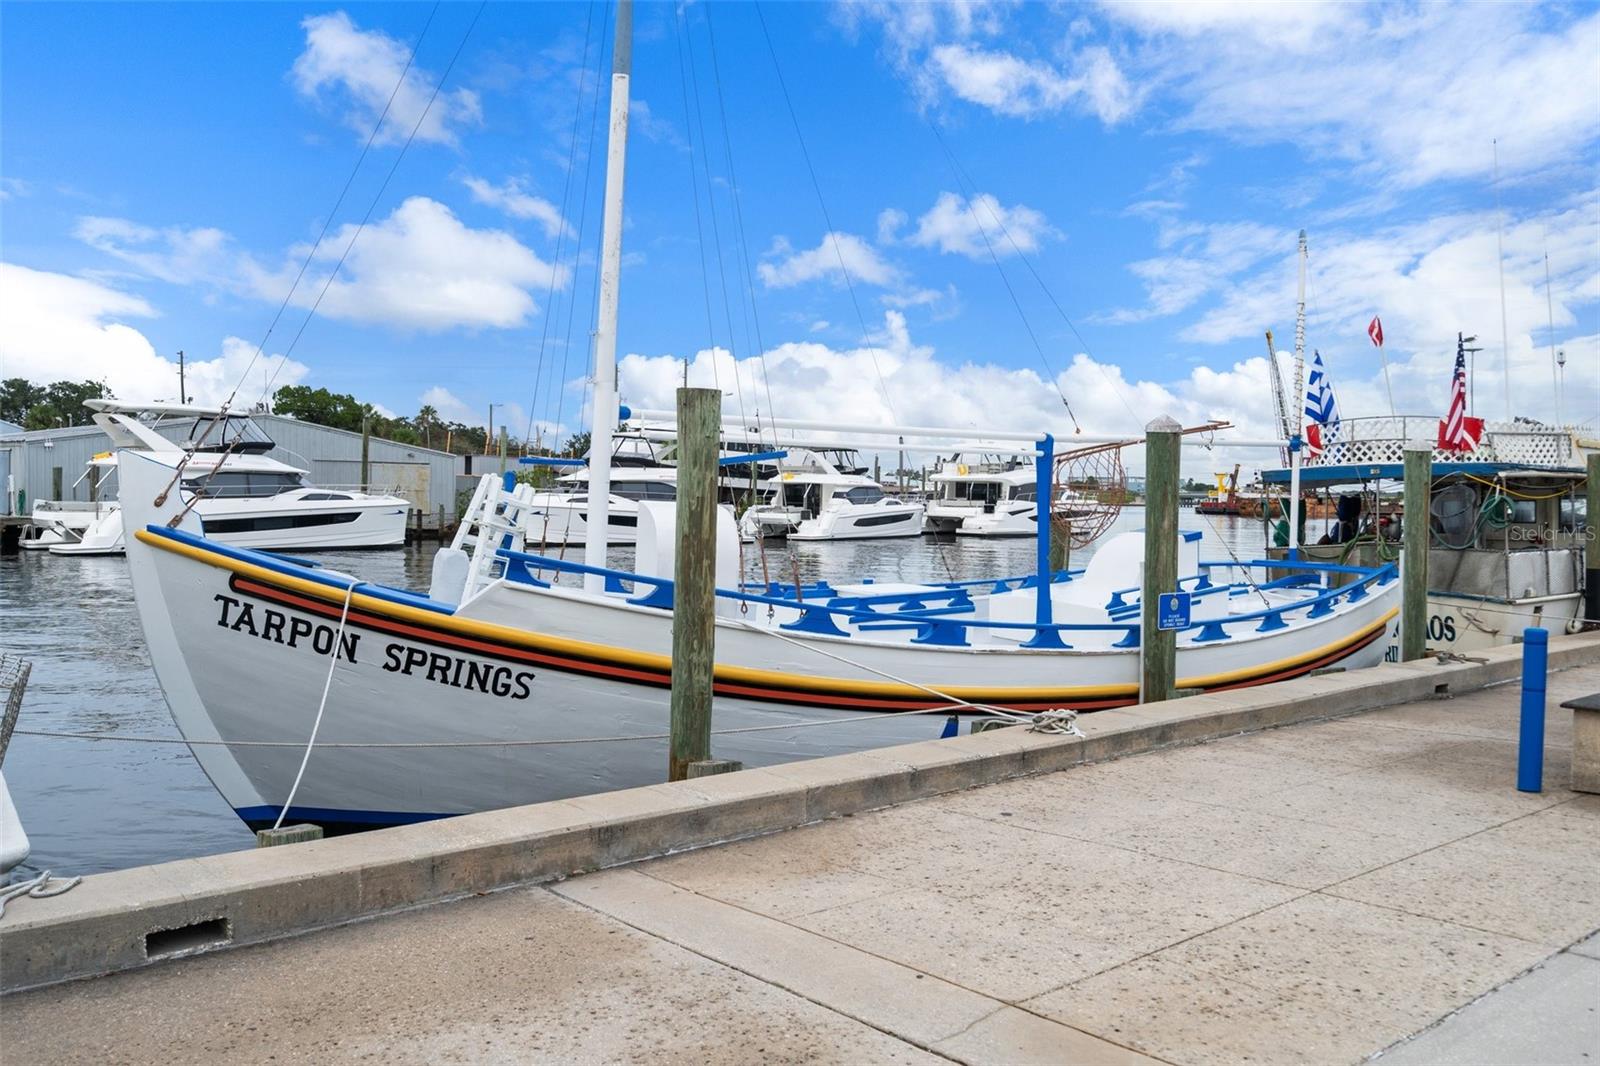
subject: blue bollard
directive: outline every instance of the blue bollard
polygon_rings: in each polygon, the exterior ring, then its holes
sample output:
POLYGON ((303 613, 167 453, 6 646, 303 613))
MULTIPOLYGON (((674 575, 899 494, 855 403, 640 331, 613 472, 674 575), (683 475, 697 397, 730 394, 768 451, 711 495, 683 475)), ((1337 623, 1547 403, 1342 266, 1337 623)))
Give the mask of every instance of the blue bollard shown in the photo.
POLYGON ((1542 791, 1542 777, 1544 744, 1548 632, 1542 628, 1531 627, 1523 631, 1523 673, 1521 698, 1517 785, 1519 791, 1537 793, 1542 791))

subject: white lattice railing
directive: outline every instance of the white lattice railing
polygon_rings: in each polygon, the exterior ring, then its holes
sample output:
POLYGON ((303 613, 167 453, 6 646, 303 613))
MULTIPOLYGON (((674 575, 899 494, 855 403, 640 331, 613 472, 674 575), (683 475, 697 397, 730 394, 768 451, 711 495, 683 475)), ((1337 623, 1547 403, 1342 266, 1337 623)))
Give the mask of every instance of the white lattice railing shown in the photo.
MULTIPOLYGON (((1344 419, 1321 454, 1307 459, 1307 465, 1401 464, 1407 441, 1437 441, 1439 418, 1432 416, 1395 416, 1344 419)), ((1522 423, 1488 422, 1478 449, 1470 452, 1434 450, 1434 462, 1494 462, 1541 468, 1575 466, 1577 460, 1571 431, 1522 423)))

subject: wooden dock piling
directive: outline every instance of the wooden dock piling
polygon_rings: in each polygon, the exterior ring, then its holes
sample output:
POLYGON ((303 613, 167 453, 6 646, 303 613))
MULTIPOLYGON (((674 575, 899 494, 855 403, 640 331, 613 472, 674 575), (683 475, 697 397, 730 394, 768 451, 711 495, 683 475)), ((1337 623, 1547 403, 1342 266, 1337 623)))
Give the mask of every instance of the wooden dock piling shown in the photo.
POLYGON ((1424 442, 1408 442, 1404 447, 1401 636, 1401 658, 1403 662, 1419 659, 1426 655, 1428 566, 1430 522, 1432 444, 1424 442))
POLYGON ((1164 414, 1146 425, 1146 504, 1144 585, 1141 591, 1141 702, 1148 703, 1174 699, 1176 676, 1176 631, 1158 628, 1159 594, 1177 591, 1177 561, 1181 424, 1164 414))
POLYGON ((671 674, 669 782, 687 779, 690 765, 711 759, 711 716, 714 646, 717 493, 721 392, 714 389, 679 388, 677 392, 678 457, 671 674))

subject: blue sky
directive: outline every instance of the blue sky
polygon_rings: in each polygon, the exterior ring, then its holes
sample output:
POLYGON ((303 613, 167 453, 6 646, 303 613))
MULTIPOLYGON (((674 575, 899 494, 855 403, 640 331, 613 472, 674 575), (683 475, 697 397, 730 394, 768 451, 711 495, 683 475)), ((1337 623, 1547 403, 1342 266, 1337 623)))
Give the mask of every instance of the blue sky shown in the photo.
MULTIPOLYGON (((1479 334, 1479 413, 1504 414, 1493 138, 1499 141, 1512 410, 1550 420, 1556 413, 1550 343, 1566 350, 1564 417, 1600 422, 1599 9, 1594 5, 875 4, 638 5, 620 344, 622 395, 637 405, 666 406, 689 358, 693 382, 718 383, 736 405, 799 417, 1070 430, 1060 394, 1086 431, 1124 431, 1165 410, 1188 422, 1228 417, 1256 437, 1272 430, 1263 330, 1292 346, 1296 230, 1311 232, 1309 344, 1322 350, 1345 416, 1388 414, 1389 400, 1366 323, 1382 315, 1397 410, 1442 414, 1456 329, 1479 334), (803 143, 778 86, 786 78, 803 143), (808 151, 832 228, 807 173, 808 151)), ((238 395, 253 403, 267 377, 348 391, 404 415, 429 402, 447 416, 482 423, 491 402, 521 430, 582 424, 605 124, 591 125, 611 39, 602 4, 174 4, 3 4, 0 188, 0 376, 106 377, 125 398, 175 397, 175 351, 195 361, 190 390, 218 402, 236 386, 320 230, 328 234, 238 395), (395 103, 336 214, 329 213, 396 83, 395 103), (308 324, 307 311, 368 208, 372 216, 308 324), (417 136, 374 201, 418 117, 417 136)))

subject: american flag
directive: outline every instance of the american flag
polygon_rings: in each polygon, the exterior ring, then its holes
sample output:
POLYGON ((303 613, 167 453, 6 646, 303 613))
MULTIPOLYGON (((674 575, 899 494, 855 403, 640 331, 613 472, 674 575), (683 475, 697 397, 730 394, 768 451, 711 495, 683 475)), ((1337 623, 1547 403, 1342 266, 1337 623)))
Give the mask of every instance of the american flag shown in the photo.
POLYGON ((1314 351, 1314 358, 1308 380, 1304 413, 1310 420, 1306 434, 1307 449, 1314 455, 1322 452, 1335 437, 1340 421, 1336 400, 1319 351, 1314 351))
POLYGON ((1452 379, 1450 402, 1447 416, 1439 423, 1438 446, 1441 450, 1458 451, 1469 451, 1477 448, 1483 429, 1483 420, 1467 416, 1467 376, 1465 358, 1464 340, 1458 338, 1458 349, 1452 379))

